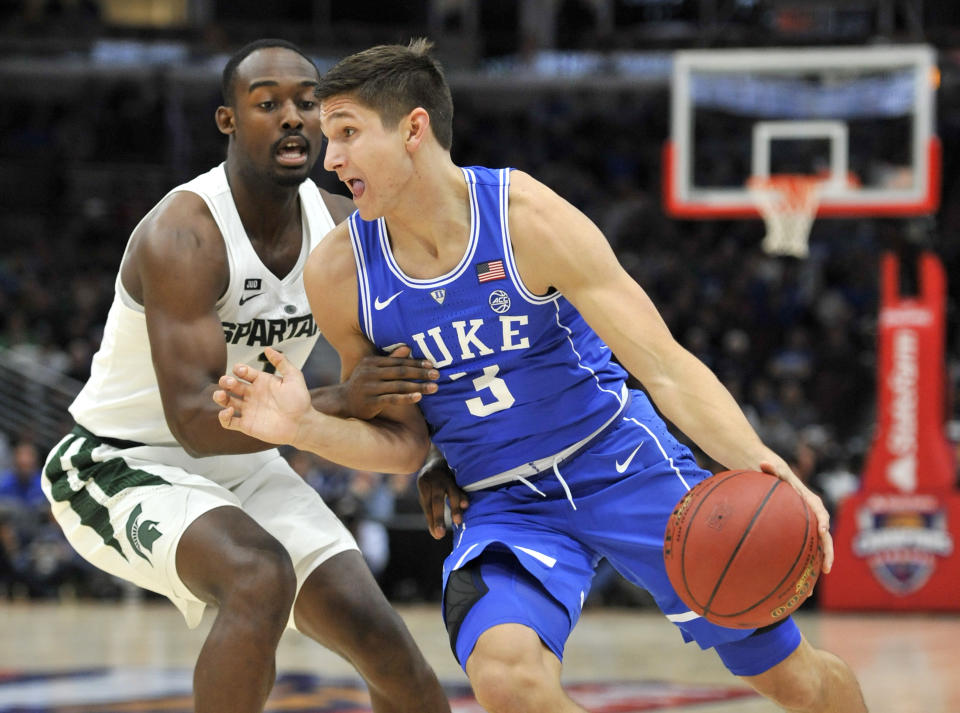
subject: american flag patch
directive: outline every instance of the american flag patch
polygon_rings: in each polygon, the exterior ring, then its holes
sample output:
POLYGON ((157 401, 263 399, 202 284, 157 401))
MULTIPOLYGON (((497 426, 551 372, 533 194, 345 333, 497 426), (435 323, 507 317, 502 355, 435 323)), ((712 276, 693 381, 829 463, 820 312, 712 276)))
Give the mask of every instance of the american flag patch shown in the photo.
POLYGON ((482 283, 496 280, 505 279, 505 274, 503 260, 496 260, 476 264, 478 282, 482 283))

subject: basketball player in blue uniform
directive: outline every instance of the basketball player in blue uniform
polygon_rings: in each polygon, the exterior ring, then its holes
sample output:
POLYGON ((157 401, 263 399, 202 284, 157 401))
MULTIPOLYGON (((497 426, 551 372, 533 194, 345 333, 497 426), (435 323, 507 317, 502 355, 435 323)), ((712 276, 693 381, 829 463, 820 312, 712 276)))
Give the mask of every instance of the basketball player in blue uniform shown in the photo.
POLYGON ((418 406, 386 409, 373 421, 337 421, 312 409, 299 372, 276 350, 266 353, 278 375, 259 373, 241 365, 220 380, 221 425, 270 441, 290 444, 332 458, 397 472, 424 457, 423 417, 457 484, 434 486, 459 501, 460 488, 469 493, 470 504, 453 532, 454 549, 444 565, 444 617, 454 652, 470 679, 478 701, 490 711, 581 711, 559 684, 564 645, 579 615, 598 560, 604 556, 629 580, 649 591, 686 640, 715 650, 729 669, 788 711, 855 713, 866 711, 858 683, 846 663, 806 642, 792 620, 756 631, 719 628, 688 610, 667 581, 661 539, 671 510, 686 491, 708 475, 674 438, 650 402, 716 460, 729 468, 764 469, 795 486, 818 513, 826 571, 834 554, 824 505, 756 435, 732 397, 708 369, 675 341, 649 298, 620 266, 601 233, 584 215, 520 170, 457 167, 450 158, 452 101, 441 70, 422 39, 407 46, 381 46, 348 57, 323 76, 317 91, 327 146, 325 164, 350 188, 358 210, 314 250, 305 274, 307 291, 319 325, 341 356, 345 377, 364 356, 406 345, 440 372, 437 393, 423 395, 418 406), (645 392, 626 389, 627 371, 612 360, 612 353, 644 386, 645 392))

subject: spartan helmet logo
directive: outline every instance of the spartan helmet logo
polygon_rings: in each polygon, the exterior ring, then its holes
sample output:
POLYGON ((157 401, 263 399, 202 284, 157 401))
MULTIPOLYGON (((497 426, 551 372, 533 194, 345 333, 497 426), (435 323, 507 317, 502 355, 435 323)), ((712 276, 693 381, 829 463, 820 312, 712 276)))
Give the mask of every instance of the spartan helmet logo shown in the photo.
POLYGON ((151 561, 144 552, 144 550, 152 554, 152 547, 154 543, 162 534, 156 527, 158 521, 146 520, 137 522, 142 513, 142 504, 138 504, 129 517, 126 526, 127 538, 136 554, 149 562, 151 561))

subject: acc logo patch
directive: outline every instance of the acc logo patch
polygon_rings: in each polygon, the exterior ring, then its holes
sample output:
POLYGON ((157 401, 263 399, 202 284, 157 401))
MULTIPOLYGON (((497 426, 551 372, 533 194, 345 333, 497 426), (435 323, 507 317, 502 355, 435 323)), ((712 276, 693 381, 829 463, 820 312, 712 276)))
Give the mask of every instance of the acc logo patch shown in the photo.
POLYGON ((488 301, 491 308, 495 313, 502 314, 508 311, 511 305, 511 301, 508 293, 503 290, 498 289, 493 291, 490 295, 488 301))

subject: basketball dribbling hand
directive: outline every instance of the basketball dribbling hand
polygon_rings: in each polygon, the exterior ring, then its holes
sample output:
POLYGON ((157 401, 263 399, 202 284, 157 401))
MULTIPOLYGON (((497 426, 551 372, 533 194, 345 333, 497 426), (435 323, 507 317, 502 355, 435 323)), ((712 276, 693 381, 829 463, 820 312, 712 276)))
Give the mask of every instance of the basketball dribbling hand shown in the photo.
POLYGON ((762 462, 759 466, 763 472, 774 475, 788 483, 797 490, 797 491, 810 506, 817 518, 819 531, 823 553, 822 569, 823 573, 829 573, 832 567, 834 556, 834 549, 832 537, 830 530, 830 516, 821 498, 813 492, 784 464, 778 468, 773 462, 762 462))
POLYGON ((267 347, 264 351, 268 360, 276 368, 276 373, 271 374, 243 364, 237 364, 233 369, 233 374, 220 377, 218 384, 220 388, 213 393, 213 400, 223 408, 218 415, 221 426, 229 430, 237 431, 266 442, 277 444, 289 444, 294 442, 303 418, 312 408, 311 397, 301 372, 280 351, 267 347))

